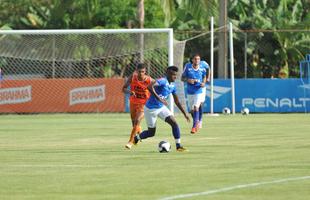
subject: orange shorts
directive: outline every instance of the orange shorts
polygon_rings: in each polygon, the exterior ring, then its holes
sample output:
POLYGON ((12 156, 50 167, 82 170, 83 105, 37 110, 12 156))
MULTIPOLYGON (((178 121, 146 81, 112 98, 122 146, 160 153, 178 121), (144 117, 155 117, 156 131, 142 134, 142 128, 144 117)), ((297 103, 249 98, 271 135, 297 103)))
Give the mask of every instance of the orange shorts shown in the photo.
POLYGON ((144 113, 144 104, 135 104, 130 102, 130 110, 131 118, 133 121, 138 114, 139 113, 145 114, 144 113))

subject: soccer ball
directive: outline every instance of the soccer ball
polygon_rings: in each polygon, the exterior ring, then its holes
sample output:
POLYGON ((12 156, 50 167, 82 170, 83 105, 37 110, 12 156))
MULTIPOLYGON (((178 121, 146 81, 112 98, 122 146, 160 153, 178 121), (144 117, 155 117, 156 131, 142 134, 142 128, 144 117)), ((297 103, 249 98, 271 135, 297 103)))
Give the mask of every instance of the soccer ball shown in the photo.
POLYGON ((161 153, 168 153, 171 149, 171 144, 169 142, 165 141, 161 141, 158 145, 158 151, 161 153))
POLYGON ((244 115, 248 115, 250 111, 249 110, 248 108, 244 108, 241 110, 241 114, 244 115))
POLYGON ((229 108, 228 107, 224 107, 226 108, 223 108, 222 113, 226 115, 229 115, 231 112, 229 108))

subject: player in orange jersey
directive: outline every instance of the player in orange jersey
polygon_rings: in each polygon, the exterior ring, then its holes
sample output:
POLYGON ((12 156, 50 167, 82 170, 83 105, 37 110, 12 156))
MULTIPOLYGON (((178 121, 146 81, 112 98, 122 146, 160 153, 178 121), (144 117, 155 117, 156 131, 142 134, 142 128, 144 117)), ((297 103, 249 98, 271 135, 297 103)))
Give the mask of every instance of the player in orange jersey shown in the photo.
POLYGON ((137 67, 136 71, 130 76, 126 82, 123 87, 123 92, 126 93, 130 94, 130 112, 132 123, 132 129, 128 143, 124 146, 128 149, 131 149, 135 135, 141 132, 141 128, 140 123, 144 116, 144 106, 150 95, 150 93, 147 87, 151 83, 155 82, 155 80, 150 77, 151 76, 146 75, 146 67, 144 64, 140 63, 137 67), (128 89, 128 86, 130 86, 130 89, 128 89))

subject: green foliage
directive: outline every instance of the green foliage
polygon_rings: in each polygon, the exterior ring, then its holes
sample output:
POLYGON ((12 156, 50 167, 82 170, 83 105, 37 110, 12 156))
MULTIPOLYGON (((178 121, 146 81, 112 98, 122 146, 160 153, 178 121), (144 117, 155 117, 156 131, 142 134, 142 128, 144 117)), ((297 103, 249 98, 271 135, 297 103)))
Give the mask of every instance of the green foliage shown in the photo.
POLYGON ((165 21, 165 17, 164 13, 157 0, 146 0, 145 3, 145 20, 144 27, 147 28, 155 28, 153 27, 160 28, 164 28, 166 27, 164 21, 165 21))
POLYGON ((161 0, 163 9, 166 17, 166 24, 173 28, 177 30, 201 30, 208 29, 209 24, 209 20, 211 16, 218 16, 218 1, 214 0, 198 0, 194 1, 190 0, 180 0, 176 1, 170 0, 161 0))
MULTIPOLYGON (((5 25, 14 29, 83 29, 99 27, 104 28, 126 28, 130 26, 133 28, 138 27, 137 12, 137 0, 106 0, 102 1, 96 0, 68 0, 64 1, 60 0, 47 0, 43 1, 27 0, 21 0, 14 4, 9 1, 0 2, 0 27, 5 25), (12 15, 13 12, 16 15, 12 15)), ((164 27, 164 15, 159 3, 155 0, 150 0, 145 2, 145 27, 164 27)))
MULTIPOLYGON (((21 0, 13 2, 9 0, 2 0, 0 4, 0 29, 78 29, 101 28, 139 28, 139 22, 137 14, 138 0, 132 0, 45 0, 21 0)), ((309 0, 279 0, 275 1, 261 0, 230 0, 228 6, 229 18, 239 29, 266 29, 270 30, 287 29, 310 29, 310 7, 309 0)), ((303 56, 310 51, 309 36, 309 32, 296 32, 292 33, 278 33, 272 34, 266 33, 254 35, 250 34, 248 40, 249 42, 247 51, 250 65, 254 70, 261 70, 266 67, 271 73, 279 67, 283 69, 287 69, 293 76, 298 67, 298 61, 305 58, 303 56)), ((208 30, 210 16, 214 16, 217 22, 219 15, 219 1, 215 0, 144 0, 145 15, 144 28, 155 28, 170 27, 176 30, 208 30)), ((242 47, 242 43, 236 45, 242 47)), ((260 72, 252 72, 257 75, 260 72)), ((197 43, 196 46, 201 45, 197 43)))
POLYGON ((297 76, 296 71, 298 71, 298 61, 304 59, 305 54, 310 51, 310 37, 309 33, 300 31, 298 32, 278 32, 275 30, 284 29, 289 29, 293 30, 301 28, 308 27, 310 23, 308 9, 309 11, 309 6, 305 1, 299 0, 266 1, 262 0, 242 0, 238 1, 233 1, 228 14, 234 19, 234 24, 243 29, 261 29, 274 30, 274 33, 248 34, 250 43, 248 47, 247 51, 251 53, 251 67, 255 70, 267 69, 269 75, 274 73, 278 70, 286 73, 285 77, 288 77, 291 71, 292 76, 297 76), (259 67, 257 69, 257 63, 259 67))

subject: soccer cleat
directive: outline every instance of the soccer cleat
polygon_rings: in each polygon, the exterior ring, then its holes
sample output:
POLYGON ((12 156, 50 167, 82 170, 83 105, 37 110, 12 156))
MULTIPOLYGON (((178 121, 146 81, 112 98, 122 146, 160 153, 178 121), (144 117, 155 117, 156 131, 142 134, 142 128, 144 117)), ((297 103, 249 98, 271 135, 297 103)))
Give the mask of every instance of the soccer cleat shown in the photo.
POLYGON ((176 151, 180 152, 184 152, 188 151, 185 147, 181 146, 180 146, 176 148, 176 151))
POLYGON ((198 126, 199 129, 203 128, 202 127, 202 121, 199 121, 198 126))
POLYGON ((193 134, 195 134, 197 131, 198 130, 194 127, 192 128, 190 133, 193 134))
POLYGON ((125 146, 125 148, 130 150, 133 144, 134 143, 128 142, 125 146))
POLYGON ((140 135, 136 135, 134 138, 133 144, 136 145, 137 145, 140 140, 141 142, 141 139, 137 137, 140 135))
POLYGON ((196 122, 194 127, 192 127, 191 132, 191 134, 193 134, 197 133, 199 129, 200 121, 198 121, 196 122))

